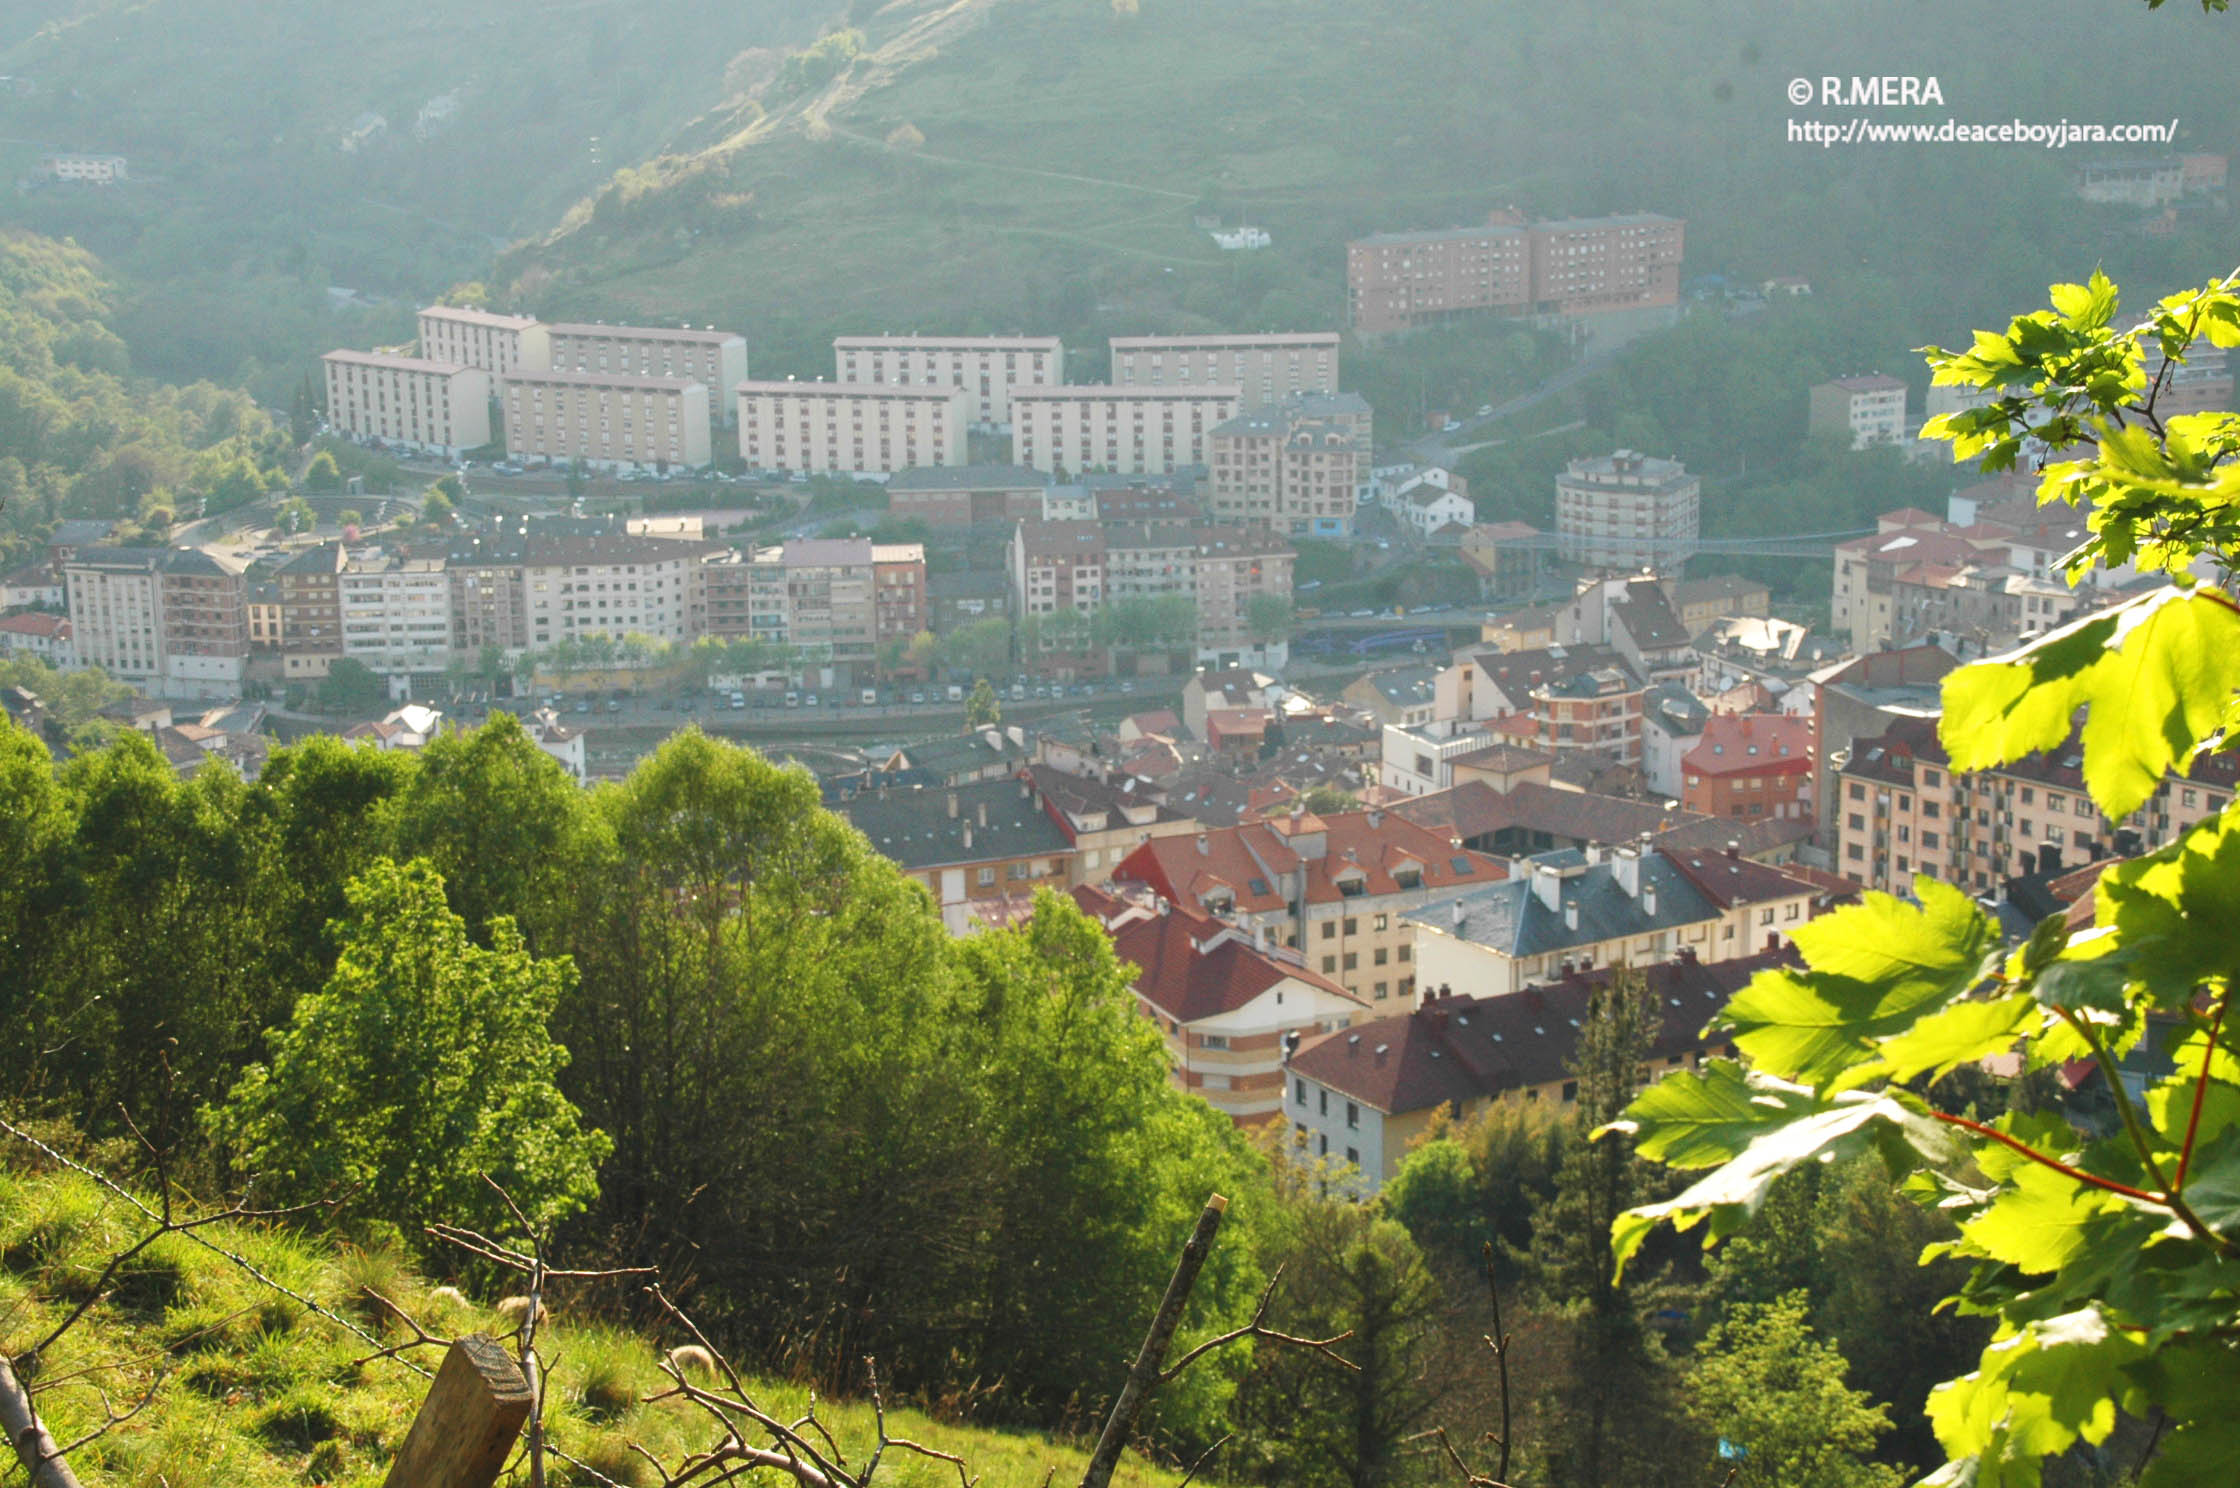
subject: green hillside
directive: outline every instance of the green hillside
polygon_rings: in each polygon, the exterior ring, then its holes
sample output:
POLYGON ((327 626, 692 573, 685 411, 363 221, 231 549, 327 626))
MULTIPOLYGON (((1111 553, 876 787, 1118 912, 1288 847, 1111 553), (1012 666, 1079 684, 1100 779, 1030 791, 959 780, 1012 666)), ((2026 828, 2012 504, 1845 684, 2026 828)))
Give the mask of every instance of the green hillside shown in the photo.
MULTIPOLYGON (((387 1253, 335 1248, 274 1230, 226 1224, 196 1232, 214 1249, 170 1235, 127 1265, 87 1317, 38 1362, 39 1404, 56 1439, 68 1443, 102 1422, 102 1393, 120 1412, 154 1389, 149 1408, 71 1457, 87 1488, 246 1488, 321 1482, 339 1488, 381 1484, 426 1390, 426 1381, 395 1361, 359 1362, 377 1349, 353 1327, 393 1345, 411 1336, 367 1291, 380 1291, 437 1333, 508 1332, 486 1297, 454 1302, 387 1253), (312 1311, 260 1282, 217 1251, 229 1251, 332 1316, 312 1311)), ((624 1486, 657 1481, 631 1441, 671 1463, 711 1440, 707 1417, 682 1401, 643 1402, 666 1387, 653 1339, 593 1319, 560 1301, 541 1337, 558 1362, 548 1390, 548 1419, 554 1444, 624 1486)), ((111 1257, 150 1228, 130 1204, 75 1174, 0 1166, 0 1355, 24 1351, 82 1301, 111 1257)), ((1086 1453, 1043 1436, 965 1428, 906 1410, 889 1412, 889 1431, 965 1457, 986 1488, 1040 1488, 1046 1477, 1078 1481, 1086 1453)), ((850 1457, 877 1438, 870 1403, 818 1401, 817 1412, 850 1457)), ((931 1488, 956 1479, 953 1467, 896 1452, 878 1478, 894 1488, 931 1488)), ((767 1410, 791 1420, 809 1408, 806 1386, 760 1379, 750 1385, 767 1410)), ((1115 1479, 1124 1488, 1168 1481, 1131 1455, 1115 1479)), ((555 1486, 597 1481, 562 1462, 550 1477, 555 1486)), ((421 1348, 411 1355, 432 1369, 441 1351, 421 1348)))
POLYGON ((659 159, 624 172, 543 238, 506 254, 498 276, 548 313, 687 318, 746 327, 762 371, 830 372, 823 340, 836 329, 1057 330, 1085 344, 1115 330, 1326 325, 1343 318, 1342 243, 1367 230, 1467 223, 1506 203, 1546 217, 1645 208, 1689 218, 1688 274, 1722 272, 1744 281, 1797 273, 1887 321, 1892 353, 2027 296, 2083 259, 2129 260, 2134 279, 2160 281, 2225 250, 2208 228, 2146 243, 2124 213, 2082 207, 2070 193, 2064 153, 2023 147, 1896 146, 1831 155, 1788 140, 1787 80, 1830 73, 1937 75, 1945 108, 1883 111, 1886 118, 2182 120, 2184 148, 2226 150, 2235 140, 2234 33, 2199 15, 2146 15, 2092 0, 2068 0, 1963 23, 1927 0, 1881 3, 1528 5, 1471 0, 1140 0, 898 0, 861 20, 860 50, 826 86, 793 92, 782 77, 741 108, 713 110, 659 159), (1222 254, 1192 220, 1200 214, 1267 227, 1276 246, 1259 254, 1222 254), (2123 52, 2127 39, 2154 62, 2152 87, 2136 69, 2076 67, 2082 50, 2123 52))
POLYGON ((647 155, 724 93, 726 69, 739 53, 808 41, 825 14, 787 0, 668 0, 659 7, 593 0, 539 6, 512 0, 397 0, 381 5, 271 5, 249 0, 84 0, 65 8, 0 3, 0 74, 18 81, 0 89, 1 222, 79 240, 137 283, 122 329, 149 369, 170 376, 256 380, 265 366, 344 339, 411 334, 403 309, 457 280, 476 279, 502 244, 539 229, 619 164, 647 155), (134 179, 119 189, 12 189, 42 148, 125 154, 134 179), (387 315, 332 313, 329 285, 394 304, 387 315))

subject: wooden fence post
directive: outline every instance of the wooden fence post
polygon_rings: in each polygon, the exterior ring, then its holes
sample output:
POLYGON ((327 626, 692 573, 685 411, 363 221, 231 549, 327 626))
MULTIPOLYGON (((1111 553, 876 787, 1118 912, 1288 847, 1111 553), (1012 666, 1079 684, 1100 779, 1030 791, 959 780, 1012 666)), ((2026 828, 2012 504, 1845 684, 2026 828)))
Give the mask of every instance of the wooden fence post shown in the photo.
POLYGON ((385 1481, 387 1488, 490 1488, 501 1471, 532 1406, 532 1391, 515 1362, 495 1340, 480 1334, 459 1338, 449 1349, 410 1432, 385 1481))

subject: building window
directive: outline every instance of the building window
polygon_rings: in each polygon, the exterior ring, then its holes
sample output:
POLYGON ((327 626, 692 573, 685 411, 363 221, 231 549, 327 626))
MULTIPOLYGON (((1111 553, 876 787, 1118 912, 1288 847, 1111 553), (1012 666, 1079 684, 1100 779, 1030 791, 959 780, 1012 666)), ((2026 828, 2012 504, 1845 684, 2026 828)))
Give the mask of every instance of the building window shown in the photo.
POLYGON ((1346 1124, 1349 1129, 1357 1129, 1359 1125, 1359 1113, 1358 1106, 1355 1102, 1349 1101, 1346 1106, 1346 1124))
POLYGON ((1566 1102, 1576 1101, 1577 1091, 1577 1081, 1565 1081, 1561 1089, 1561 1099, 1566 1102))
POLYGON ((1350 971, 1357 969, 1358 959, 1358 954, 1354 952, 1346 952, 1343 957, 1343 970, 1350 971))
POLYGON ((1350 1165, 1359 1166, 1359 1159, 1357 1149, 1349 1147, 1345 1149, 1346 1162, 1350 1165))
POLYGON ((995 870, 991 867, 983 867, 978 870, 977 879, 979 886, 984 887, 994 886, 995 878, 995 870))
POLYGON ((1229 1046, 1228 1037, 1221 1035, 1203 1035, 1200 1039, 1200 1046, 1204 1049, 1209 1050, 1226 1051, 1229 1046))
POLYGON ((1357 919, 1353 917, 1346 917, 1343 923, 1343 934, 1349 937, 1356 935, 1358 931, 1357 927, 1358 923, 1357 919))
POLYGON ((1327 1116, 1329 1111, 1328 1092, 1326 1088, 1317 1091, 1318 1097, 1318 1115, 1327 1116))
POLYGON ((1302 1078, 1295 1077, 1295 1103, 1303 1108, 1307 1103, 1306 1087, 1302 1078))
POLYGON ((1321 934, 1324 939, 1334 938, 1336 933, 1336 922, 1332 920, 1324 920, 1321 925, 1321 934))

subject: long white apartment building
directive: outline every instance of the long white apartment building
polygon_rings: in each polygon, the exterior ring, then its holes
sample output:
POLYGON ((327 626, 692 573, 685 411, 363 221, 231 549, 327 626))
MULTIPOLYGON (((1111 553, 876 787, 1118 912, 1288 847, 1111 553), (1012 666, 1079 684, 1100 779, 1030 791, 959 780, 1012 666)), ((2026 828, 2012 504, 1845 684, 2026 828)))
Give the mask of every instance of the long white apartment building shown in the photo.
POLYGON ((64 564, 64 579, 77 664, 100 667, 121 680, 137 683, 162 696, 200 697, 238 694, 249 650, 246 581, 241 564, 194 548, 128 548, 88 547, 64 564))
POLYGON ((490 441, 489 401, 491 388, 490 373, 467 364, 338 349, 323 356, 329 424, 345 434, 452 457, 490 441))
POLYGON ((520 370, 543 370, 551 365, 546 328, 532 317, 505 315, 477 309, 437 305, 418 312, 419 354, 422 358, 476 368, 500 379, 520 370))
POLYGON ((1109 340, 1111 383, 1124 388, 1191 386, 1235 387, 1239 391, 1241 411, 1265 407, 1303 393, 1335 394, 1339 388, 1339 332, 1114 337, 1109 340))
POLYGON ((1181 467, 1206 464, 1210 430, 1236 414, 1241 396, 1236 386, 1119 387, 1106 385, 1022 390, 1014 394, 1012 427, 1013 463, 1051 474, 1100 471, 1121 474, 1165 474, 1181 467))
POLYGON ((344 655, 379 673, 441 671, 450 660, 452 649, 451 581, 443 558, 415 559, 373 553, 350 557, 336 577, 344 655))
POLYGON ((740 452, 749 468, 823 473, 885 474, 914 467, 963 465, 967 457, 967 430, 973 418, 974 397, 966 388, 851 382, 748 381, 737 387, 740 452))
POLYGON ((712 461, 709 390, 694 378, 640 376, 622 372, 545 371, 516 373, 504 380, 506 448, 510 457, 568 462, 581 459, 593 468, 612 470, 664 467, 702 468, 712 461))
POLYGON ((837 337, 833 345, 839 382, 962 388, 973 396, 972 419, 981 425, 1000 426, 1010 423, 1012 394, 1021 387, 1053 387, 1064 383, 1064 350, 1060 338, 1020 336, 984 337, 897 335, 837 337))
POLYGON ((558 372, 613 374, 698 380, 707 390, 711 424, 733 418, 733 392, 748 376, 747 344, 744 335, 712 329, 667 328, 598 324, 560 323, 544 327, 549 345, 549 369, 558 372))

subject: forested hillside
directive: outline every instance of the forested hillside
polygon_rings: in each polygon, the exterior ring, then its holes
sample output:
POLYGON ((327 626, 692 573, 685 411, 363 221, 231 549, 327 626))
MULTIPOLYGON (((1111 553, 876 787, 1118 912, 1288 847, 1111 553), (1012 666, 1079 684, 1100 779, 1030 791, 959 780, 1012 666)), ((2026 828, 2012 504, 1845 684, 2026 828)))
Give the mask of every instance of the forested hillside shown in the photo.
POLYGON ((272 5, 243 0, 88 0, 68 8, 12 3, 0 7, 0 176, 12 184, 47 148, 125 154, 134 179, 123 188, 0 192, 0 222, 76 237, 131 281, 120 328, 150 370, 181 381, 204 376, 248 384, 270 401, 284 401, 304 355, 343 341, 409 337, 411 303, 481 274, 498 247, 548 224, 566 204, 616 167, 658 150, 671 133, 721 97, 726 63, 741 50, 803 43, 840 10, 779 0, 672 0, 655 7, 601 0, 552 7, 509 0, 404 0, 376 6, 272 5), (328 287, 352 290, 376 303, 336 313, 328 287))
POLYGON ((19 559, 54 520, 67 516, 116 518, 161 529, 174 515, 237 505, 282 484, 286 437, 246 393, 203 381, 171 387, 135 373, 130 351, 112 328, 115 286, 92 256, 76 246, 22 233, 0 231, 0 504, 0 567, 19 559))
POLYGON ((2200 14, 2150 17, 2090 0, 2031 7, 2026 22, 1962 24, 1934 3, 1521 5, 1465 0, 1140 0, 903 0, 863 17, 808 67, 736 78, 752 96, 683 133, 663 158, 624 172, 546 239, 506 255, 499 277, 550 311, 717 320, 756 332, 758 365, 774 372, 828 372, 832 331, 1035 327, 1087 343, 1111 330, 1327 326, 1344 316, 1342 243, 1366 231, 1475 222, 1496 205, 1549 217, 1644 209, 1688 218, 1688 274, 1800 275, 1883 328, 1889 362, 1957 317, 1993 314, 2083 256, 2128 260, 2135 281, 2176 283, 2204 246, 2181 236, 2147 246, 2123 229, 2124 214, 2078 206, 2062 151, 1951 145, 1851 149, 1837 171, 1822 148, 1789 143, 1785 97, 1788 80, 1831 73, 1938 76, 1946 107, 1885 111, 1889 119, 2182 121, 2186 147, 2225 151, 2235 144, 2234 35, 2200 14), (1199 213, 1266 227, 1276 240, 1264 253, 1221 253, 1192 220, 1199 213), (2156 59, 2151 90, 2130 67, 2077 68, 2077 55, 2124 56, 2128 40, 2156 59))

